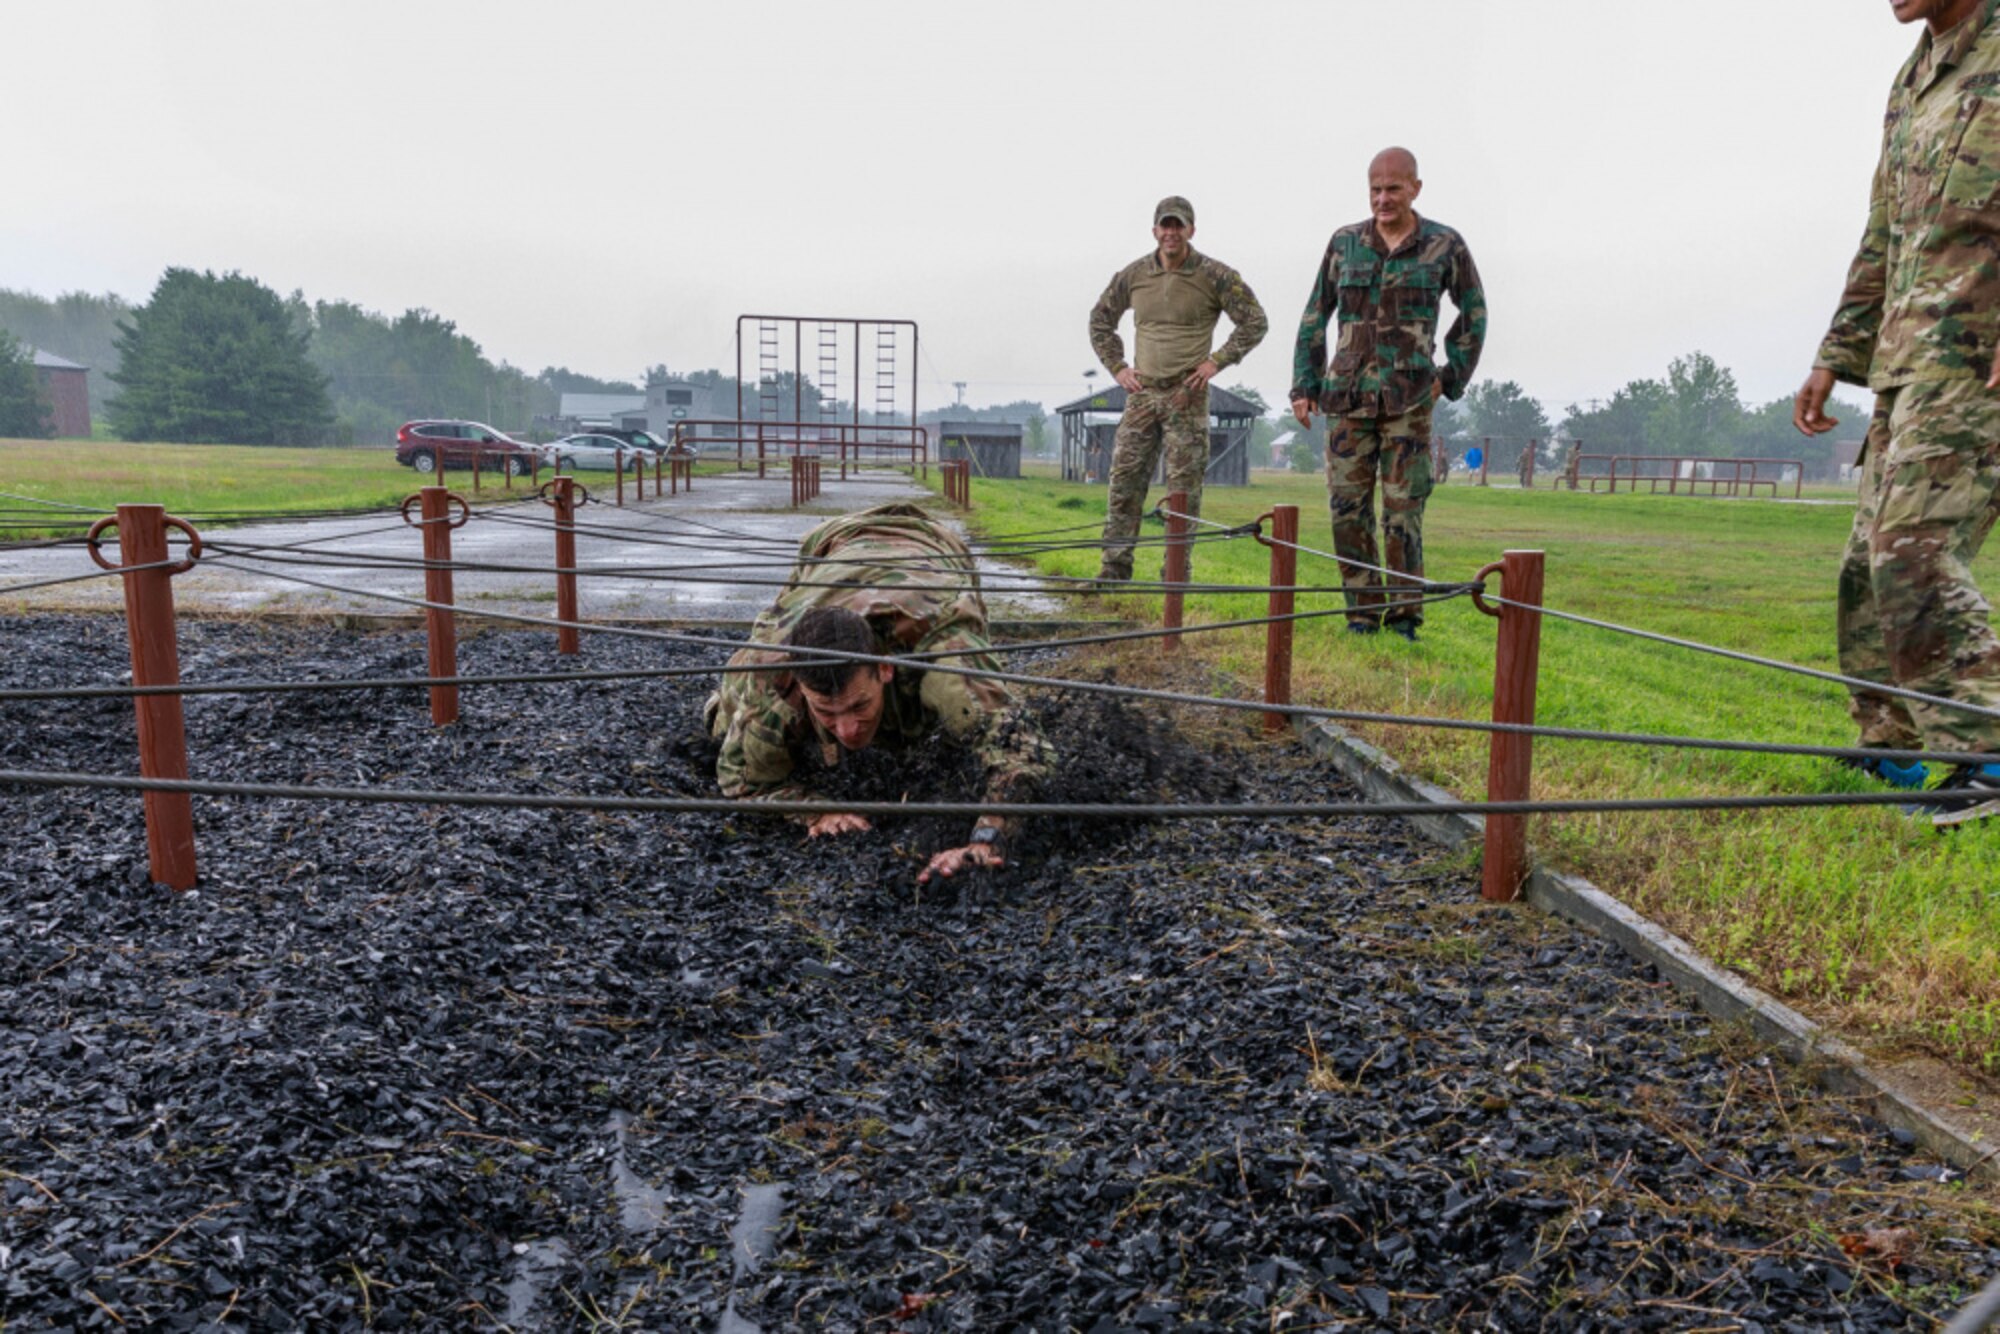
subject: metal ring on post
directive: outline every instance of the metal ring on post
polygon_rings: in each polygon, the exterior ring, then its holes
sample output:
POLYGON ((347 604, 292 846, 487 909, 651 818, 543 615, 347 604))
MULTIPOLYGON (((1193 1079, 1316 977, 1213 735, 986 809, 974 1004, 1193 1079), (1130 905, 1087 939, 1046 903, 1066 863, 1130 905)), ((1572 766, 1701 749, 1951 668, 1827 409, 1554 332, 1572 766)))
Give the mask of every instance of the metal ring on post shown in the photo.
MULTIPOLYGON (((172 516, 163 516, 163 524, 181 529, 189 539, 187 557, 164 568, 167 574, 178 574, 192 569, 202 553, 203 546, 199 532, 185 520, 172 516)), ((107 527, 115 526, 117 519, 114 514, 98 520, 88 531, 85 538, 88 552, 95 563, 107 571, 124 570, 123 564, 113 564, 103 557, 100 547, 100 536, 107 527)))
POLYGON ((1273 546, 1272 540, 1266 537, 1263 530, 1263 526, 1267 520, 1273 520, 1275 516, 1275 511, 1268 510, 1251 522, 1249 528, 1256 541, 1268 548, 1273 546))
POLYGON ((1467 591, 1478 610, 1497 619, 1503 614, 1501 610, 1491 606, 1483 600, 1484 580, 1490 575, 1503 572, 1505 562, 1495 561, 1481 568, 1475 575, 1467 591))
MULTIPOLYGON (((572 479, 572 507, 579 507, 593 502, 587 489, 584 485, 572 479)), ((557 504, 550 493, 554 484, 552 480, 542 484, 538 494, 543 503, 553 508, 557 504)))
MULTIPOLYGON (((463 527, 470 519, 470 504, 462 497, 455 493, 447 492, 447 501, 458 505, 460 509, 459 517, 453 521, 448 521, 448 526, 452 528, 463 527)), ((422 498, 421 493, 413 493, 402 502, 400 512, 404 521, 411 526, 420 526, 423 521, 411 518, 410 511, 411 504, 420 502, 422 498)))

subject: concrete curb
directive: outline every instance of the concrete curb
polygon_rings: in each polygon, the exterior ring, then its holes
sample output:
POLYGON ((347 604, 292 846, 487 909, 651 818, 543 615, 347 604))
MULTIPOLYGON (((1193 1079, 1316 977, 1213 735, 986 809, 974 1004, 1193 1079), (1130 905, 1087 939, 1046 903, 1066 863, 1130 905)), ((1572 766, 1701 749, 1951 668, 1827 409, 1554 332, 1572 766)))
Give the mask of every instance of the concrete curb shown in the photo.
MULTIPOLYGON (((1911 1133, 1926 1151, 1982 1180, 2000 1180, 2000 1147, 1983 1146, 1979 1139, 1918 1104, 1870 1066, 1863 1054, 1801 1014, 1700 955, 1694 948, 1580 877, 1536 867, 1527 881, 1524 897, 1534 908, 1569 920, 1611 940, 1633 958, 1653 966, 1715 1018, 1744 1023, 1762 1040, 1809 1074, 1821 1087, 1855 1101, 1878 1120, 1911 1133)), ((1374 799, 1387 802, 1455 802, 1460 797, 1413 776, 1387 754, 1327 720, 1300 720, 1298 731, 1307 748, 1374 799)), ((1456 848, 1483 836, 1483 820, 1476 815, 1442 814, 1407 817, 1431 840, 1456 848)))

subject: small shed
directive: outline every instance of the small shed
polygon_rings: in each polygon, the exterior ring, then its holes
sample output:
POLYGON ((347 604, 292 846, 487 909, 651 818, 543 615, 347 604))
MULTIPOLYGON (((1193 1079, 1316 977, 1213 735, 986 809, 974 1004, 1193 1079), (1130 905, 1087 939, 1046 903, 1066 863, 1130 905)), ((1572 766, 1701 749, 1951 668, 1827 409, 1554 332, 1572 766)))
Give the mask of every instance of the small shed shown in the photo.
POLYGON ((30 349, 37 377, 50 403, 53 435, 58 438, 89 438, 92 433, 88 394, 88 367, 39 349, 30 349))
POLYGON ((940 462, 971 458, 973 474, 987 478, 1019 478, 1024 429, 1020 423, 973 421, 940 421, 935 428, 940 462))
MULTIPOLYGON (((1117 417, 1126 406, 1127 394, 1122 387, 1114 386, 1058 408, 1062 426, 1061 447, 1062 476, 1065 480, 1097 482, 1107 476, 1117 417)), ((1210 455, 1205 480, 1208 485, 1240 486, 1249 484, 1248 448, 1253 424, 1261 414, 1256 405, 1227 390, 1211 385, 1209 389, 1210 429, 1210 455)), ((1164 453, 1153 481, 1164 481, 1164 453)))

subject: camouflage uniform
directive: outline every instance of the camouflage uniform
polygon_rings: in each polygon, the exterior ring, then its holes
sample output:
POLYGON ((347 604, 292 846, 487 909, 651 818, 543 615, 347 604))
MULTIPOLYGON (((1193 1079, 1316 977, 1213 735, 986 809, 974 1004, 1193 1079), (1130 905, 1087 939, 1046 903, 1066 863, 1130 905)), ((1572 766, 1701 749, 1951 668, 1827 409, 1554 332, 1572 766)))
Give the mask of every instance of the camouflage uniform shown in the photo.
POLYGON ((1129 396, 1114 439, 1104 539, 1108 544, 1102 559, 1100 578, 1130 579, 1133 560, 1131 541, 1138 533, 1146 491, 1164 446, 1167 490, 1186 492, 1189 513, 1199 515, 1209 448, 1208 390, 1186 390, 1182 383, 1203 360, 1213 360, 1220 369, 1240 362, 1264 337, 1269 324, 1256 298, 1235 270, 1190 248, 1179 269, 1167 269, 1156 252, 1130 264, 1115 275, 1092 310, 1089 329, 1093 351, 1114 377, 1128 365, 1117 326, 1127 308, 1135 313, 1137 361, 1133 368, 1145 387, 1129 396), (1233 323, 1231 335, 1220 349, 1208 349, 1218 318, 1225 313, 1233 323))
MULTIPOLYGON (((1391 253, 1372 219, 1333 233, 1299 325, 1291 399, 1306 399, 1328 416, 1326 470, 1336 554, 1364 565, 1382 565, 1420 581, 1423 575, 1422 514, 1433 484, 1430 457, 1432 384, 1454 401, 1463 395, 1481 354, 1486 330, 1486 305, 1475 265, 1461 236, 1449 227, 1420 217, 1414 234, 1391 253), (1445 365, 1438 369, 1432 361, 1440 294, 1449 294, 1459 312, 1445 339, 1445 365), (1382 489, 1383 559, 1378 559, 1372 497, 1378 478, 1382 489), (1337 322, 1338 332, 1329 364, 1328 327, 1337 322)), ((1382 614, 1382 575, 1352 566, 1342 569, 1351 622, 1372 626, 1382 614)), ((1391 609, 1386 619, 1422 624, 1421 608, 1391 609)))
MULTIPOLYGON (((881 655, 951 651, 950 664, 998 670, 986 633, 986 613, 972 556, 956 537, 913 504, 891 503, 828 521, 808 533, 800 543, 798 563, 776 601, 759 616, 751 632, 752 645, 782 645, 804 614, 818 606, 847 608, 868 620, 881 655)), ((873 743, 897 751, 921 740, 941 726, 948 738, 973 748, 985 768, 987 801, 1023 800, 1049 770, 1052 753, 1033 719, 1003 683, 911 666, 899 666, 885 690, 883 716, 873 743)), ((835 767, 842 752, 836 738, 812 718, 795 677, 780 672, 727 672, 705 705, 705 721, 722 748, 717 764, 718 784, 727 796, 754 799, 808 799, 812 793, 793 775, 815 744, 822 765, 835 767)), ((785 661, 789 653, 751 646, 734 654, 729 666, 785 661)))
MULTIPOLYGON (((1814 364, 1878 394, 1865 446, 1859 505, 1839 576, 1838 629, 1842 672, 1993 708, 2000 707, 2000 648, 1969 567, 2000 511, 2000 394, 1983 387, 1994 360, 2000 301, 2000 102, 2000 30, 1993 0, 1940 39, 1926 31, 1892 87, 1866 228, 1835 318, 1814 364)), ((1856 689, 1849 705, 1865 745, 1990 749, 2000 745, 2000 723, 1856 689)))

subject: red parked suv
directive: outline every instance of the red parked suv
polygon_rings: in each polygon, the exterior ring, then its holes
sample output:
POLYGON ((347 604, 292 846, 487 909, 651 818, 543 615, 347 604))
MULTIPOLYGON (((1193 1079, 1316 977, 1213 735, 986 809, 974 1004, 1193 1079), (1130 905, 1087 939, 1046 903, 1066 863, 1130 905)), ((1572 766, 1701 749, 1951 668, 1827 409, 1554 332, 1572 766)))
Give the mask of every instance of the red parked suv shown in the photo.
POLYGON ((422 420, 405 423, 397 433, 396 460, 422 474, 433 473, 443 468, 471 468, 476 454, 481 469, 505 470, 516 477, 530 473, 537 450, 483 423, 459 420, 422 420))

